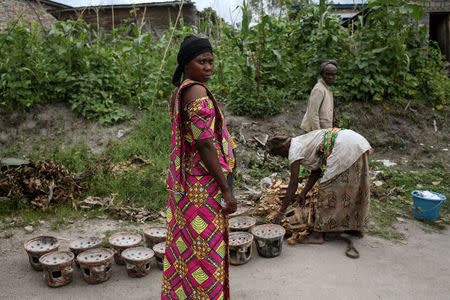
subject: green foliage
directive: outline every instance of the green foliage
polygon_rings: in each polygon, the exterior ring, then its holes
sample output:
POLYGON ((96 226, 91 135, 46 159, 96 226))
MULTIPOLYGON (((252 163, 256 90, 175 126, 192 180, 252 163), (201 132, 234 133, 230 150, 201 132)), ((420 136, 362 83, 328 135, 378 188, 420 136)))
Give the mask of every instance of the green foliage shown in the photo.
POLYGON ((369 4, 365 17, 360 18, 353 36, 349 37, 349 51, 342 54, 339 59, 341 63, 340 75, 337 81, 340 97, 368 101, 384 101, 389 100, 397 102, 414 99, 425 99, 434 104, 446 103, 444 95, 450 93, 444 82, 446 75, 439 73, 441 55, 432 45, 428 45, 425 36, 426 28, 415 22, 420 20, 423 13, 423 6, 415 1, 397 0, 393 1, 373 0, 369 4))
MULTIPOLYGON (((243 17, 240 31, 225 30, 223 57, 228 57, 225 68, 229 70, 224 80, 229 89, 227 93, 227 100, 234 113, 256 116, 262 116, 279 112, 285 98, 306 98, 319 76, 318 67, 324 59, 336 59, 339 64, 339 73, 334 87, 336 100, 346 103, 355 100, 371 102, 406 102, 411 100, 420 101, 424 100, 432 105, 445 104, 450 94, 450 81, 443 71, 443 57, 433 43, 427 41, 425 36, 426 28, 417 23, 423 13, 422 1, 397 0, 393 1, 373 0, 365 13, 357 20, 354 31, 342 27, 340 21, 324 0, 318 5, 305 1, 301 3, 299 10, 290 13, 285 17, 261 16, 257 24, 251 25, 252 16, 245 2, 241 8, 243 17), (278 95, 271 95, 272 86, 278 95)), ((294 1, 287 4, 288 11, 294 1)), ((252 1, 253 6, 262 2, 252 1)))
MULTIPOLYGON (((97 119, 102 124, 111 124, 129 117, 121 107, 125 105, 141 108, 166 102, 172 88, 170 84, 170 71, 164 69, 159 72, 163 55, 169 39, 165 36, 156 43, 148 33, 141 33, 141 29, 134 24, 119 28, 108 37, 101 32, 94 31, 91 25, 80 20, 76 21, 59 22, 48 32, 43 31, 35 24, 30 28, 13 24, 0 34, 0 107, 8 109, 17 108, 26 109, 38 103, 61 101, 70 103, 72 108, 88 119, 97 119), (160 82, 156 87, 155 82, 160 82)), ((171 50, 166 60, 173 65, 176 50, 171 50)))
MULTIPOLYGON (((227 101, 234 113, 259 117, 280 112, 286 99, 306 98, 319 76, 318 66, 324 59, 338 59, 339 73, 334 87, 336 100, 346 102, 357 100, 371 102, 424 100, 434 105, 446 104, 450 94, 450 82, 443 70, 443 58, 434 43, 428 43, 425 37, 426 29, 417 23, 423 13, 423 0, 371 0, 367 9, 349 29, 344 28, 325 0, 320 1, 318 5, 310 1, 269 1, 257 0, 241 5, 242 21, 237 29, 223 22, 212 9, 207 9, 202 12, 198 31, 211 37, 216 55, 216 77, 209 84, 214 94, 227 101), (298 11, 290 9, 293 4, 299 6, 298 11), (257 22, 251 15, 258 14, 257 22)), ((148 108, 166 103, 172 89, 171 76, 176 65, 177 46, 187 34, 194 33, 193 28, 185 27, 181 18, 180 26, 174 29, 174 35, 165 34, 157 41, 142 30, 144 25, 129 24, 108 34, 82 21, 59 22, 50 31, 43 31, 35 23, 30 27, 14 23, 0 34, 0 107, 27 109, 37 103, 67 101, 78 112, 86 118, 99 120, 101 124, 110 124, 129 117, 122 107, 148 108)))

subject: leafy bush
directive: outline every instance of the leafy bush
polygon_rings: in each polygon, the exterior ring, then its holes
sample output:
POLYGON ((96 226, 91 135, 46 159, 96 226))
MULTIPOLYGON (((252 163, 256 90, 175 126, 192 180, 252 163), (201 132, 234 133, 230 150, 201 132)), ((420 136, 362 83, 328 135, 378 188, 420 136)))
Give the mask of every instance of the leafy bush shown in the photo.
MULTIPOLYGON (((171 71, 163 70, 159 72, 164 51, 168 42, 166 36, 156 43, 148 33, 140 33, 140 29, 134 24, 120 28, 107 38, 103 33, 93 30, 91 25, 80 20, 76 21, 57 22, 53 28, 47 32, 43 31, 35 24, 30 28, 13 24, 0 34, 0 99, 0 105, 5 109, 19 108, 26 109, 36 104, 57 101, 68 101, 73 109, 88 119, 98 119, 101 124, 110 124, 129 117, 120 107, 126 105, 143 108, 153 104, 165 103, 172 88, 169 80, 171 71), (131 30, 135 37, 123 34, 131 30)), ((170 50, 167 56, 167 61, 174 62, 175 50, 170 50)))
MULTIPOLYGON (((215 94, 227 101, 234 113, 259 117, 280 112, 285 99, 306 98, 319 76, 318 68, 321 61, 332 58, 338 59, 339 73, 334 87, 336 101, 348 102, 356 100, 371 102, 392 101, 396 102, 425 100, 433 105, 446 104, 450 94, 450 82, 447 74, 443 73, 443 58, 433 43, 428 43, 425 36, 426 29, 417 23, 423 13, 423 1, 391 0, 371 0, 365 14, 359 17, 354 30, 343 28, 337 16, 332 14, 331 8, 322 0, 319 5, 303 0, 298 11, 291 11, 291 5, 299 1, 287 1, 285 15, 272 16, 261 14, 254 25, 245 1, 241 7, 243 18, 239 28, 232 27, 210 12, 203 15, 204 22, 198 31, 210 34, 215 50, 217 76, 207 84, 215 94)), ((177 46, 186 35, 194 32, 194 28, 185 27, 182 20, 177 28, 157 41, 135 24, 120 28, 108 35, 79 20, 56 23, 56 27, 44 32, 35 24, 30 27, 14 23, 0 34, 0 108, 29 108, 35 104, 56 101, 66 101, 85 118, 98 119, 101 124, 109 124, 129 117, 121 108, 125 105, 142 109, 166 104, 172 90, 171 77, 176 65, 177 46)))
MULTIPOLYGON (((450 94, 448 77, 443 71, 443 57, 433 44, 426 40, 426 28, 418 23, 423 13, 423 1, 387 0, 372 0, 364 14, 360 16, 354 30, 342 28, 338 18, 331 13, 330 7, 323 1, 318 5, 303 1, 299 10, 282 17, 260 16, 258 23, 250 27, 251 17, 244 2, 242 8, 243 20, 240 31, 225 31, 227 37, 222 43, 227 45, 227 63, 234 64, 233 75, 227 99, 234 113, 261 116, 279 112, 279 107, 283 105, 282 97, 271 97, 272 101, 261 103, 260 97, 270 97, 266 93, 273 86, 289 98, 306 98, 319 76, 319 64, 326 59, 337 59, 339 64, 339 74, 334 87, 336 101, 347 102, 356 100, 372 102, 391 101, 395 102, 418 101, 424 100, 434 105, 445 104, 450 94)), ((289 11, 292 2, 286 7, 289 11)))

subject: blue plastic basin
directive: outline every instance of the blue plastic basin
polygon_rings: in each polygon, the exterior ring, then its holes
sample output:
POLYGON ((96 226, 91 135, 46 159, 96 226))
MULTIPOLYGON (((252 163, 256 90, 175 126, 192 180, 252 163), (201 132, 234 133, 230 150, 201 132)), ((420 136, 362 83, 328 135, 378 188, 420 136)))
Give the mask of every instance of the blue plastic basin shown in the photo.
POLYGON ((416 190, 411 192, 413 198, 414 216, 416 218, 422 218, 427 220, 431 220, 435 221, 438 218, 439 212, 443 202, 446 200, 446 196, 435 192, 430 192, 438 196, 441 199, 431 199, 422 197, 417 194, 424 191, 420 190, 416 190))

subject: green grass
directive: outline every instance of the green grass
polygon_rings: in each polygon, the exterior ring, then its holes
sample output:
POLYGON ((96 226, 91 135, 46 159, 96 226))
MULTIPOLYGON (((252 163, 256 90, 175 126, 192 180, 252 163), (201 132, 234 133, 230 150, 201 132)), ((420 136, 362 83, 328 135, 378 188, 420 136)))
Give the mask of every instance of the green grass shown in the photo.
POLYGON ((8 232, 4 232, 3 237, 4 239, 8 239, 12 237, 14 234, 12 232, 6 231, 8 232))
MULTIPOLYGON (((143 119, 131 121, 132 132, 122 140, 116 140, 109 143, 104 153, 96 155, 91 153, 86 142, 68 146, 64 146, 61 140, 44 138, 36 142, 31 150, 24 153, 25 157, 36 161, 48 159, 62 162, 66 169, 75 177, 88 170, 90 175, 83 179, 90 185, 85 196, 114 197, 116 204, 145 207, 150 210, 159 210, 164 208, 167 200, 166 182, 169 159, 168 155, 170 143, 170 127, 168 115, 165 107, 156 107, 151 111, 147 111, 143 119), (132 160, 135 156, 151 162, 135 170, 117 173, 111 172, 110 165, 132 160)), ((4 218, 8 216, 15 217, 16 221, 6 222, 11 225, 2 225, 16 227, 36 224, 37 220, 53 218, 52 229, 60 229, 67 225, 67 218, 78 218, 83 213, 73 211, 69 205, 64 205, 46 212, 35 210, 23 203, 18 198, 8 200, 0 200, 0 217, 4 218)), ((21 148, 22 143, 20 137, 17 143, 9 149, 0 149, 0 157, 15 155, 22 153, 21 148)), ((89 218, 104 214, 104 210, 92 210, 86 213, 89 218)))
MULTIPOLYGON (((387 168, 375 165, 374 167, 383 171, 383 173, 378 175, 377 180, 383 180, 385 183, 380 187, 376 187, 372 186, 372 191, 370 217, 372 221, 368 232, 372 234, 391 239, 398 239, 404 236, 395 228, 398 222, 397 218, 410 219, 414 219, 413 202, 411 192, 418 189, 425 190, 429 190, 443 194, 447 196, 450 195, 450 188, 448 184, 450 177, 450 172, 444 168, 437 168, 421 171, 409 171, 396 168, 387 168), (433 183, 441 182, 435 186, 433 183), (418 183, 422 186, 417 187, 418 183)), ((441 230, 450 224, 450 206, 449 201, 444 201, 439 214, 440 219, 435 222, 431 221, 424 221, 416 220, 424 225, 424 230, 431 231, 441 230)))
POLYGON ((29 225, 38 226, 40 220, 53 220, 51 228, 56 230, 61 228, 67 224, 67 220, 78 218, 82 212, 73 210, 71 206, 67 204, 64 204, 54 208, 51 208, 46 211, 36 210, 27 205, 22 203, 18 204, 8 204, 2 203, 0 213, 0 219, 3 223, 0 227, 1 230, 16 227, 21 227, 29 225))
POLYGON ((134 128, 128 137, 125 141, 117 141, 110 143, 105 152, 101 157, 101 161, 106 162, 117 163, 130 160, 136 156, 151 162, 137 170, 113 174, 106 163, 90 178, 90 186, 89 195, 102 196, 108 196, 114 193, 116 202, 146 207, 151 210, 159 210, 163 208, 167 200, 166 182, 167 178, 167 171, 169 160, 168 154, 170 143, 170 132, 168 118, 166 111, 155 111, 147 113, 149 114, 141 120, 136 121, 132 124, 134 128))

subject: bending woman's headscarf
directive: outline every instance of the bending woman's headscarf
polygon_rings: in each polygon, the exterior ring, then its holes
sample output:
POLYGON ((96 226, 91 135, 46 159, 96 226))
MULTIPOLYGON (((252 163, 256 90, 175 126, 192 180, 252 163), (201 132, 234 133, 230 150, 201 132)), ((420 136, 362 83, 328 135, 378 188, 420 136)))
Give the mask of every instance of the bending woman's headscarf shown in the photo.
POLYGON ((323 62, 322 62, 320 66, 320 74, 322 75, 324 73, 326 66, 332 64, 330 65, 334 65, 337 68, 338 67, 337 62, 336 60, 327 60, 323 62))
POLYGON ((178 65, 173 75, 172 79, 172 83, 176 86, 180 86, 184 67, 191 61, 200 54, 208 52, 213 53, 210 41, 204 38, 199 38, 193 35, 188 35, 190 36, 186 36, 182 43, 181 43, 179 52, 177 58, 178 65))

